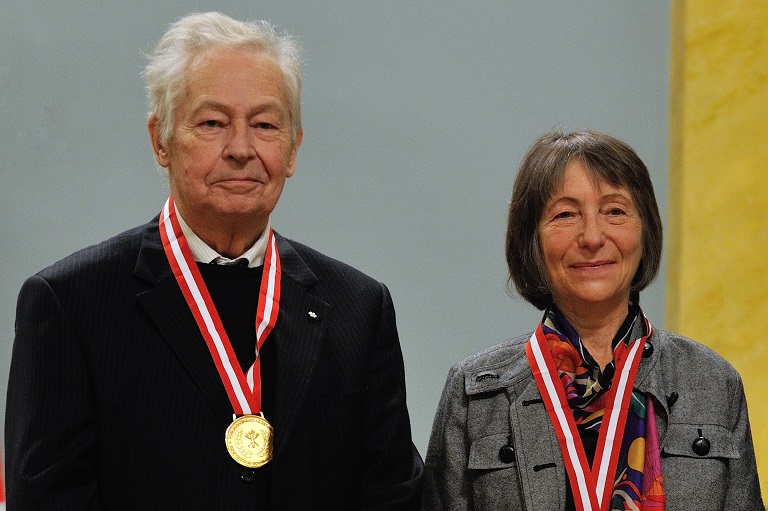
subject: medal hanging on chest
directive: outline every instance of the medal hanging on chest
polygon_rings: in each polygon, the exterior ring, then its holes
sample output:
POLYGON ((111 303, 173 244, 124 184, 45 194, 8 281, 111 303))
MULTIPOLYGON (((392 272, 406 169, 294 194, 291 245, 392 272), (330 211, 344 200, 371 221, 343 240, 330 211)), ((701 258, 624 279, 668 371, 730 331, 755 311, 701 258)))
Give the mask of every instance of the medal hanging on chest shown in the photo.
POLYGON ((256 331, 255 361, 246 374, 242 371, 227 335, 184 236, 176 214, 173 199, 169 197, 160 216, 159 225, 163 247, 176 279, 209 349, 234 411, 234 420, 225 433, 225 446, 231 457, 241 465, 252 468, 257 468, 272 460, 273 429, 261 411, 261 379, 259 351, 275 324, 279 310, 281 266, 274 234, 270 229, 259 296, 255 327, 256 331))
POLYGON ((624 432, 633 387, 646 339, 653 332, 650 323, 643 317, 646 324, 645 335, 628 344, 619 343, 615 351, 616 369, 613 380, 606 396, 604 416, 600 427, 595 458, 590 469, 583 446, 554 361, 540 324, 526 346, 526 354, 536 383, 557 436, 574 497, 574 503, 578 511, 604 511, 609 508, 618 458, 624 432))

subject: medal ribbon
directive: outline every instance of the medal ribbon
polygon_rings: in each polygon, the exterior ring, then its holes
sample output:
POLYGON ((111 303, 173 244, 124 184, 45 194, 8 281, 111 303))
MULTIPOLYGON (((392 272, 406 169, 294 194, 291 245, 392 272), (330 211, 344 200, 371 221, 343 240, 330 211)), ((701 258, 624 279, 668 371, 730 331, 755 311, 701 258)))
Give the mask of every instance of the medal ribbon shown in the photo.
POLYGON ((209 293, 185 238, 176 214, 173 198, 169 197, 160 216, 159 227, 164 250, 178 284, 205 340, 233 407, 235 414, 240 415, 261 413, 261 387, 259 351, 275 324, 279 310, 281 267, 274 234, 270 228, 268 244, 265 257, 256 318, 256 358, 247 375, 244 375, 209 293))
POLYGON ((607 511, 610 503, 618 457, 623 437, 633 387, 646 339, 653 332, 650 324, 645 318, 647 334, 628 345, 620 342, 615 351, 616 371, 611 386, 606 395, 606 405, 599 433, 595 456, 591 470, 556 367, 540 324, 526 345, 526 353, 533 375, 558 439, 572 490, 577 511, 607 511))

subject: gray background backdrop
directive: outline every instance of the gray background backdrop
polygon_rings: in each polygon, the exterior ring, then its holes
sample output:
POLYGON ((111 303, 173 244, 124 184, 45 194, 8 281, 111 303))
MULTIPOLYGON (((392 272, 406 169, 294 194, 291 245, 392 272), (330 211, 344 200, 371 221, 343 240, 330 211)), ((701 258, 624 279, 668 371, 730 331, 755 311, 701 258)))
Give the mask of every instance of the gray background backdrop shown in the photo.
MULTIPOLYGON (((408 394, 415 444, 424 455, 432 420, 449 366, 465 356, 504 339, 533 330, 541 314, 521 299, 507 296, 503 243, 506 210, 516 169, 529 144, 546 130, 590 128, 608 132, 630 143, 650 168, 664 218, 667 192, 669 1, 348 2, 335 0, 309 2, 224 0, 212 2, 134 0, 130 2, 36 1, 4 2, 0 9, 0 213, 1 292, 0 297, 0 415, 3 419, 17 293, 25 277, 78 249, 153 218, 169 192, 152 158, 146 127, 146 102, 140 73, 145 62, 142 53, 149 50, 173 20, 191 11, 219 10, 239 19, 265 18, 300 38, 306 49, 303 106, 305 133, 295 176, 289 180, 273 219, 276 230, 362 269, 388 285, 395 301, 407 374, 408 394)), ((664 265, 658 280, 642 297, 643 308, 656 327, 664 327, 664 265)))

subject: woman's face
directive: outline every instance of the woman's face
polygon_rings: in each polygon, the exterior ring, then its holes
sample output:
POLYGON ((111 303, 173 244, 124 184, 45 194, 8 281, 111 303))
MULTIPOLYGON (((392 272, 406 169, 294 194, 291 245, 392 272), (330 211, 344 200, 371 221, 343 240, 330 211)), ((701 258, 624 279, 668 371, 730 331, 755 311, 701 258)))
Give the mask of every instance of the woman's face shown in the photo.
POLYGON ((617 187, 605 182, 595 182, 581 161, 573 161, 567 165, 562 188, 556 191, 545 207, 538 228, 543 255, 554 301, 562 310, 586 310, 603 311, 606 307, 625 307, 629 301, 630 287, 639 266, 642 255, 642 223, 631 194, 626 187, 617 187))

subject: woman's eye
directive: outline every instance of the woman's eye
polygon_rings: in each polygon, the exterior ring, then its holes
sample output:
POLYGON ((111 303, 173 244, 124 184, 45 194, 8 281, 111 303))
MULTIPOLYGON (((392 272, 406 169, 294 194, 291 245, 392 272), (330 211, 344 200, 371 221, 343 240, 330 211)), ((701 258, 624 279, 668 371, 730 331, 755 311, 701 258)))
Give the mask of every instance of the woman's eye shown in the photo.
POLYGON ((619 208, 613 208, 608 211, 609 216, 610 215, 613 216, 617 216, 624 215, 625 213, 625 211, 623 209, 619 208))

